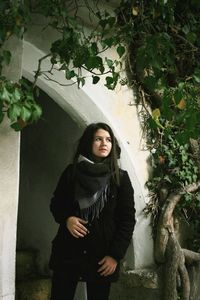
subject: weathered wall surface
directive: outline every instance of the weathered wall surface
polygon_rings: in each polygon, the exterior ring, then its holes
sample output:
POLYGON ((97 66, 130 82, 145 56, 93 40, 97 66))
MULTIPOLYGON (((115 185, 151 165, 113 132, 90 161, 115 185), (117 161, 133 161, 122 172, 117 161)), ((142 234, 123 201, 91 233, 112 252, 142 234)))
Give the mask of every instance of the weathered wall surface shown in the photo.
MULTIPOLYGON (((8 120, 5 118, 4 122, 0 126, 0 299, 7 300, 13 300, 15 291, 15 263, 16 241, 16 230, 17 218, 18 198, 19 168, 20 134, 13 131, 9 126, 8 120)), ((5 45, 6 49, 14 50, 15 54, 9 67, 4 70, 4 74, 14 81, 19 79, 21 75, 22 43, 23 42, 16 39, 16 38, 13 38, 5 45)))
POLYGON ((37 260, 37 264, 41 274, 49 274, 48 263, 50 255, 51 243, 56 233, 58 226, 51 215, 49 207, 51 198, 57 183, 58 179, 65 168, 72 160, 75 146, 82 131, 78 125, 53 101, 44 92, 40 92, 38 100, 43 109, 43 117, 35 124, 24 129, 21 134, 21 150, 19 204, 18 221, 17 249, 34 249, 38 251, 37 260))

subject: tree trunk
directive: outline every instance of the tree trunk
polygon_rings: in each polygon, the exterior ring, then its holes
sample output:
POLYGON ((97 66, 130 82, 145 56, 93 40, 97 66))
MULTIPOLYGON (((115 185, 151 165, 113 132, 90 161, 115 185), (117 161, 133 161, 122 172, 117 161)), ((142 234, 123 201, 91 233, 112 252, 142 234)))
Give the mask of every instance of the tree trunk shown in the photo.
POLYGON ((179 249, 178 244, 173 236, 173 232, 169 237, 168 240, 168 244, 167 242, 165 257, 166 257, 165 270, 165 285, 164 296, 164 300, 177 300, 177 275, 179 255, 179 249))
POLYGON ((175 208, 181 199, 182 195, 186 192, 190 193, 195 192, 200 188, 200 181, 195 183, 187 186, 183 189, 180 189, 170 194, 167 198, 162 208, 158 223, 157 230, 157 234, 155 244, 155 259, 160 263, 165 263, 165 273, 164 296, 164 300, 177 300, 178 294, 178 278, 180 278, 180 289, 182 296, 184 300, 190 300, 190 281, 187 268, 187 265, 191 264, 195 262, 200 261, 200 254, 186 249, 182 249, 177 238, 175 234, 174 225, 174 216, 173 216, 175 208))

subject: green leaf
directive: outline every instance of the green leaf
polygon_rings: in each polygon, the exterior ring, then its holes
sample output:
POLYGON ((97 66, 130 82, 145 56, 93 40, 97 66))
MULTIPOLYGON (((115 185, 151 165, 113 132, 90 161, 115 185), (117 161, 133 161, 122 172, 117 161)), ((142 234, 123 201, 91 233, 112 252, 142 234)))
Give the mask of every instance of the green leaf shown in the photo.
POLYGON ((21 111, 20 116, 23 121, 28 121, 30 119, 31 115, 31 111, 27 108, 24 106, 21 108, 21 111))
POLYGON ((83 77, 79 77, 77 78, 78 88, 80 88, 80 83, 82 86, 82 88, 85 84, 85 78, 83 77))
POLYGON ((103 29, 105 28, 108 23, 107 20, 103 19, 100 19, 99 24, 103 29))
POLYGON ((93 55, 96 55, 98 52, 98 48, 97 43, 93 42, 91 46, 91 51, 93 55))
POLYGON ((64 70, 68 69, 68 67, 64 62, 59 69, 60 70, 64 70))
POLYGON ((76 76, 75 72, 73 71, 75 70, 66 70, 65 75, 66 79, 70 80, 72 78, 76 76))
POLYGON ((93 84, 97 84, 99 82, 100 78, 99 76, 92 76, 93 80, 92 82, 93 84))
POLYGON ((113 77, 107 76, 106 79, 106 83, 107 85, 111 85, 113 82, 113 77))
POLYGON ((31 116, 31 120, 34 121, 36 121, 41 117, 42 113, 42 109, 39 105, 35 104, 33 106, 33 111, 31 116))
POLYGON ((57 63, 57 60, 55 54, 50 60, 53 65, 57 63))
POLYGON ((105 70, 105 66, 104 68, 103 64, 99 66, 99 69, 102 74, 103 74, 105 70))
POLYGON ((13 102, 17 102, 20 101, 21 97, 21 94, 19 89, 17 88, 15 88, 13 95, 13 102))
POLYGON ((115 88, 118 81, 118 73, 113 73, 113 77, 109 76, 106 77, 106 83, 105 85, 108 89, 113 90, 115 89, 113 88, 115 88))
POLYGON ((105 59, 107 64, 110 69, 112 67, 114 63, 113 60, 106 58, 105 59))
POLYGON ((73 51, 73 49, 72 48, 73 53, 74 51, 73 58, 71 57, 69 58, 73 60, 73 64, 75 68, 80 67, 85 64, 85 60, 86 62, 90 56, 90 53, 88 47, 84 46, 75 46, 73 51))
POLYGON ((1 94, 2 100, 9 102, 11 101, 12 94, 10 94, 6 88, 7 87, 3 87, 2 96, 1 94))
POLYGON ((186 25, 185 24, 182 28, 182 31, 186 34, 190 33, 189 32, 189 27, 186 25))
POLYGON ((198 83, 200 83, 200 75, 193 75, 194 80, 198 83))
POLYGON ((144 83, 147 88, 151 91, 154 91, 156 86, 156 82, 157 84, 156 79, 156 78, 152 76, 148 76, 144 78, 144 83))
POLYGON ((15 104, 11 104, 9 108, 7 113, 10 120, 13 122, 17 121, 17 120, 21 113, 21 107, 19 105, 14 103, 15 104))
POLYGON ((114 38, 112 37, 110 38, 108 38, 102 41, 102 44, 108 47, 112 47, 114 43, 114 38))
POLYGON ((121 45, 120 44, 117 48, 117 52, 120 58, 122 57, 125 52, 125 47, 121 45))
POLYGON ((107 21, 111 28, 115 23, 115 19, 116 21, 115 17, 109 17, 107 20, 107 21))
POLYGON ((85 66, 90 70, 95 69, 95 68, 99 69, 102 64, 102 58, 98 56, 90 56, 85 63, 85 66))
POLYGON ((194 80, 198 83, 200 83, 200 70, 196 70, 193 76, 194 80))
POLYGON ((152 111, 152 116, 154 120, 157 119, 159 119, 161 115, 160 110, 161 109, 157 108, 152 111))
POLYGON ((174 94, 174 96, 175 104, 178 105, 181 100, 182 98, 183 100, 183 94, 182 90, 178 89, 177 89, 174 94))
POLYGON ((18 122, 14 122, 16 123, 11 124, 11 128, 12 128, 16 131, 20 131, 22 128, 18 122))
POLYGON ((197 36, 196 33, 192 32, 189 32, 186 36, 188 40, 192 43, 193 43, 197 40, 197 36))

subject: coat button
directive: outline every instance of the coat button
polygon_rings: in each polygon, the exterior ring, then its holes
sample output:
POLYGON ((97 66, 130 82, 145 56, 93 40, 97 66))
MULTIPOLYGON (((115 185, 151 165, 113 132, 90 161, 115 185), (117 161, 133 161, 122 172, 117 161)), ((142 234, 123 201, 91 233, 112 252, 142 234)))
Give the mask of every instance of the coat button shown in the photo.
POLYGON ((87 254, 87 251, 85 250, 82 252, 85 254, 87 254))
POLYGON ((79 276, 79 280, 82 280, 84 278, 80 277, 79 276))

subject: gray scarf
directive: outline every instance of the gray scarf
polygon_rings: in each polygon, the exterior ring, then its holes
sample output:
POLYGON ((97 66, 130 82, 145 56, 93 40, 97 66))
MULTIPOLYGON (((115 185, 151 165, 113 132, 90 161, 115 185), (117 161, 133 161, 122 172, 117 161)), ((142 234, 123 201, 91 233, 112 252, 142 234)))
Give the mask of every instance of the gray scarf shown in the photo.
POLYGON ((94 219, 99 217, 99 215, 103 208, 107 200, 108 191, 110 179, 110 172, 109 165, 106 160, 101 163, 95 163, 86 158, 87 157, 80 156, 77 165, 76 172, 75 195, 75 201, 77 201, 79 205, 80 211, 80 217, 87 221, 91 221, 94 219))

